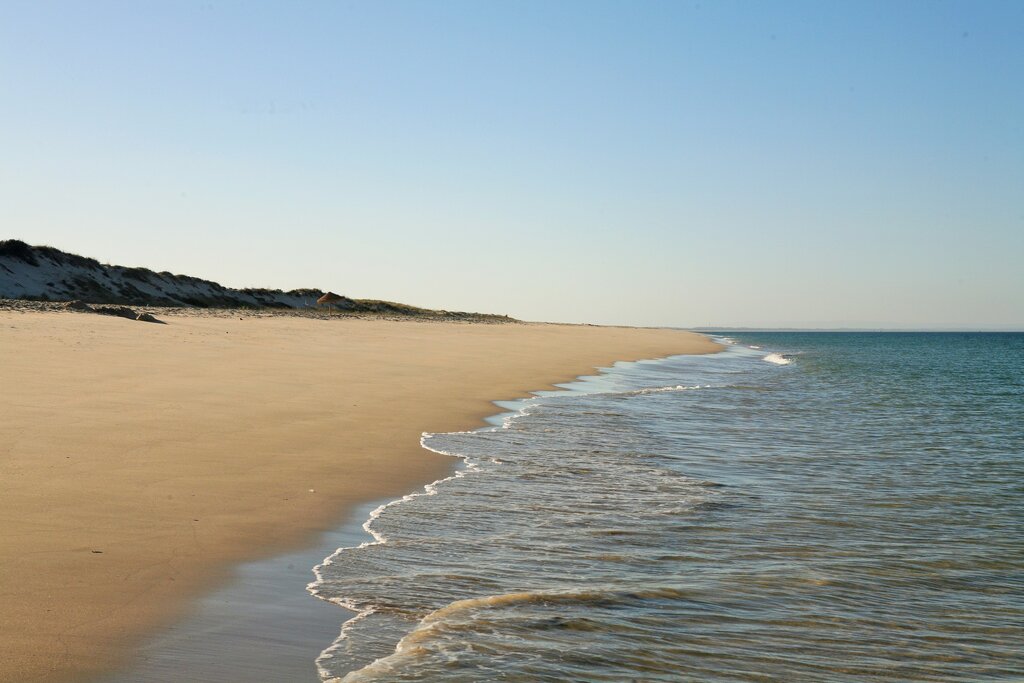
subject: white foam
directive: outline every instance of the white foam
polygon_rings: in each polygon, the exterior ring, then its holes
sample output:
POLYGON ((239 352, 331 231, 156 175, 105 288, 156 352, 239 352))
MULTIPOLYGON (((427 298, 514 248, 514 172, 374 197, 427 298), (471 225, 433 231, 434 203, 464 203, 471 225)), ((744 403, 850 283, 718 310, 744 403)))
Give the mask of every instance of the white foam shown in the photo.
POLYGON ((764 361, 772 363, 779 365, 787 365, 792 363, 792 360, 781 354, 777 353, 768 353, 763 359, 764 361))
POLYGON ((654 393, 670 392, 674 392, 694 390, 711 387, 711 385, 694 385, 692 386, 676 385, 675 386, 671 386, 647 388, 628 392, 623 392, 627 395, 642 395, 654 393))
POLYGON ((394 671, 405 660, 414 658, 423 653, 423 643, 429 641, 436 634, 438 627, 450 617, 473 609, 501 607, 514 604, 546 601, 571 602, 599 599, 607 597, 607 593, 599 591, 581 591, 574 593, 548 592, 527 592, 485 596, 455 601, 428 614, 420 620, 416 626, 398 642, 393 653, 377 659, 362 668, 352 671, 339 678, 325 679, 324 683, 357 683, 361 681, 374 681, 394 671))

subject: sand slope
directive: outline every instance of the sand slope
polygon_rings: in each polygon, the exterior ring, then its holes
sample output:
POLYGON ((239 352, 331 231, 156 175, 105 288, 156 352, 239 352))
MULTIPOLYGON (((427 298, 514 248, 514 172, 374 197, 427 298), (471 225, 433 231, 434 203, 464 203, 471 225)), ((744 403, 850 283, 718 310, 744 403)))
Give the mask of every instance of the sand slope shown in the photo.
POLYGON ((718 349, 704 337, 676 331, 545 325, 487 325, 294 318, 171 317, 164 326, 86 314, 0 312, 0 681, 84 680, 126 660, 144 635, 180 614, 191 597, 225 577, 232 563, 291 548, 336 523, 354 503, 406 492, 446 472, 452 461, 418 447, 420 432, 471 428, 495 410, 489 400, 513 398, 615 361, 718 349))

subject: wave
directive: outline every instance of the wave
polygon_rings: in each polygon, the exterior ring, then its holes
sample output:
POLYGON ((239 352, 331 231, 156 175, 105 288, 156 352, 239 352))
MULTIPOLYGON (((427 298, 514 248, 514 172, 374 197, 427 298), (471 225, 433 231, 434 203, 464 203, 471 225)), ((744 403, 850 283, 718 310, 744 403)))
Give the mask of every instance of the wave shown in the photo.
POLYGON ((788 365, 792 363, 792 359, 780 353, 768 353, 762 360, 779 365, 788 365))
MULTIPOLYGON (((565 604, 591 604, 599 606, 614 607, 650 600, 678 600, 687 596, 686 591, 666 586, 659 586, 635 591, 621 591, 596 589, 575 591, 528 591, 486 596, 455 601, 423 617, 414 629, 399 641, 393 652, 339 678, 325 679, 325 683, 357 683, 361 681, 380 681, 382 676, 393 672, 404 663, 430 653, 429 642, 441 632, 447 622, 473 618, 473 613, 525 604, 554 605, 565 604)), ((580 626, 578 630, 590 630, 594 627, 580 626)))
MULTIPOLYGON (((671 385, 619 391, 569 391, 528 399, 522 399, 523 404, 542 399, 546 401, 568 399, 576 399, 596 397, 624 397, 644 395, 655 393, 689 391, 710 388, 714 385, 706 384, 702 385, 671 385)), ((509 415, 506 419, 514 419, 529 414, 529 404, 515 413, 509 415)), ((449 432, 448 434, 468 433, 470 432, 449 432)), ((501 426, 507 427, 507 422, 501 426)))
POLYGON ((711 385, 696 385, 690 386, 676 385, 674 386, 668 386, 647 388, 623 392, 602 392, 602 395, 621 395, 625 396, 644 395, 653 393, 672 392, 695 390, 705 388, 711 388, 711 385))
POLYGON ((361 668, 350 672, 340 678, 325 679, 325 683, 356 683, 360 681, 381 681, 380 676, 391 672, 402 662, 429 652, 422 644, 430 639, 441 623, 455 615, 474 609, 485 609, 536 601, 539 597, 537 593, 522 592, 461 600, 449 604, 425 616, 416 627, 399 641, 391 654, 380 658, 361 668))

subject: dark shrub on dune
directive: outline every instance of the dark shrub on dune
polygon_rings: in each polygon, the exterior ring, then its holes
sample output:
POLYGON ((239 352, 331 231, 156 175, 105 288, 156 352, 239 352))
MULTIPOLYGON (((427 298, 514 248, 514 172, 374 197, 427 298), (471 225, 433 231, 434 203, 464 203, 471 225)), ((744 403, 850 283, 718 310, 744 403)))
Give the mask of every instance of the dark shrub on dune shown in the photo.
POLYGON ((33 248, 20 240, 11 239, 9 240, 0 241, 0 257, 4 256, 16 258, 33 266, 39 266, 38 261, 35 257, 33 248))

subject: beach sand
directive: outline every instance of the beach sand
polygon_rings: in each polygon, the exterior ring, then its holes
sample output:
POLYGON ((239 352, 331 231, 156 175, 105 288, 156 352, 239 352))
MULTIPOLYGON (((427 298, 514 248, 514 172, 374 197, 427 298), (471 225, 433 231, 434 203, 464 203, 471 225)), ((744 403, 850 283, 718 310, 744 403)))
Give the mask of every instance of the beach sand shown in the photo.
POLYGON ((177 315, 158 325, 90 314, 0 311, 0 682, 85 680, 127 664, 147 636, 181 616, 192 600, 226 581, 236 564, 301 548, 340 523, 356 505, 408 492, 448 472, 454 461, 419 448, 420 432, 472 429, 496 410, 490 401, 519 397, 619 360, 716 351, 719 347, 703 336, 670 330, 531 324, 494 325, 242 316, 177 315))

